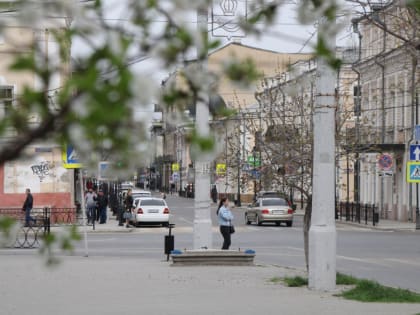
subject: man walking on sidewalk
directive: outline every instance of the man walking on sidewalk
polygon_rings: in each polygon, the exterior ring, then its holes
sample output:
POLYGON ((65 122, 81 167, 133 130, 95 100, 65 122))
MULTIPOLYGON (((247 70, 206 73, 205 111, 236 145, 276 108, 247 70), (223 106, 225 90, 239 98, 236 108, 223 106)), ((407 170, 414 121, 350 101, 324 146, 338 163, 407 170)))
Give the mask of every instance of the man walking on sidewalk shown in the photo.
POLYGON ((35 224, 36 222, 36 220, 32 217, 31 217, 30 213, 33 207, 33 197, 31 193, 29 188, 27 188, 26 191, 26 198, 22 207, 22 211, 25 211, 25 227, 31 226, 32 225, 31 223, 35 224))
POLYGON ((107 219, 107 213, 108 199, 107 197, 102 190, 99 190, 97 201, 97 203, 99 211, 99 216, 100 224, 105 224, 107 219))

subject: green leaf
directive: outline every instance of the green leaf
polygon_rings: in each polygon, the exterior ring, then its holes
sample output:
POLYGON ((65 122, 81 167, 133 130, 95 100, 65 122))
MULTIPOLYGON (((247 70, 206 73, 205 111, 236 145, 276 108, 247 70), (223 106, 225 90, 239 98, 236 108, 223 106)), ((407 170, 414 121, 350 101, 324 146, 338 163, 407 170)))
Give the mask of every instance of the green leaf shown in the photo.
POLYGON ((36 66, 35 57, 34 59, 34 54, 24 54, 22 55, 18 55, 14 61, 10 66, 9 68, 10 70, 21 71, 26 71, 30 70, 36 72, 37 67, 36 66))
POLYGON ((315 48, 316 54, 317 56, 325 59, 330 66, 334 69, 339 69, 342 63, 341 59, 335 57, 335 52, 327 47, 324 37, 322 37, 322 36, 318 38, 317 44, 315 48))
POLYGON ((258 79, 262 77, 262 73, 259 72, 254 62, 251 58, 247 58, 242 61, 233 60, 226 65, 225 69, 225 73, 231 80, 248 86, 254 82, 258 79))
POLYGON ((186 135, 186 140, 193 145, 196 145, 198 149, 202 152, 208 152, 213 150, 215 142, 215 139, 211 136, 206 137, 200 136, 198 134, 196 130, 195 129, 188 135, 186 135))
POLYGON ((407 6, 415 11, 417 15, 420 15, 420 1, 418 0, 408 0, 407 2, 407 6))

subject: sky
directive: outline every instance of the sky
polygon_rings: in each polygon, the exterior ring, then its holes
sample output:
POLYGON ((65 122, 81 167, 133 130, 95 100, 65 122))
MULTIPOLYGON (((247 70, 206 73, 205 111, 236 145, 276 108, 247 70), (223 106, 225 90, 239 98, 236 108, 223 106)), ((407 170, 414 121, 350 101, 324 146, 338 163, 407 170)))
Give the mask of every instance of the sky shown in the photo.
MULTIPOLYGON (((217 14, 221 12, 219 2, 215 1, 214 8, 208 10, 215 15, 209 14, 209 19, 208 26, 210 39, 218 39, 224 44, 233 41, 239 42, 245 45, 273 51, 291 53, 306 53, 311 52, 317 37, 316 27, 313 25, 302 26, 297 20, 296 5, 290 3, 282 6, 273 24, 262 31, 261 36, 247 35, 239 37, 231 36, 239 33, 225 33, 231 38, 225 37, 212 37, 215 32, 211 31, 215 24, 211 23, 217 20, 217 14)), ((167 78, 169 74, 169 70, 164 68, 152 58, 147 57, 141 59, 130 66, 134 72, 152 79, 158 84, 163 80, 167 78)), ((109 23, 115 23, 124 24, 130 14, 126 7, 127 0, 108 0, 104 1, 105 7, 104 15, 109 23)), ((172 17, 178 22, 182 22, 190 28, 194 30, 197 26, 197 17, 196 12, 191 11, 179 16, 172 17)), ((353 45, 353 39, 347 27, 337 37, 339 45, 353 45)), ((73 47, 73 57, 83 52, 86 49, 81 44, 75 41, 73 47)), ((164 25, 163 20, 156 20, 154 26, 157 30, 164 25)), ((147 111, 153 111, 153 105, 147 111)), ((239 5, 245 1, 238 1, 239 5)))
MULTIPOLYGON (((233 41, 240 42, 245 45, 279 52, 294 53, 307 53, 312 51, 312 46, 315 42, 317 37, 316 28, 314 25, 309 25, 303 26, 297 21, 296 4, 289 3, 282 6, 273 24, 265 29, 260 36, 250 35, 246 35, 242 37, 213 37, 213 32, 211 30, 214 25, 211 20, 217 20, 217 16, 212 19, 211 13, 208 25, 210 39, 218 39, 224 44, 233 41)), ((130 14, 126 7, 127 0, 109 0, 104 1, 105 9, 105 17, 110 22, 123 23, 130 14)), ((141 71, 149 72, 151 76, 160 82, 167 75, 156 71, 156 65, 148 58, 133 64, 133 69, 141 68, 141 71)), ((197 18, 196 13, 190 11, 179 17, 173 17, 193 28, 197 27, 197 18)), ((354 41, 347 27, 337 37, 338 45, 353 45, 354 41)), ((209 7, 209 12, 213 11, 216 15, 221 12, 218 5, 220 0, 216 0, 213 5, 213 10, 209 7)), ((84 51, 76 41, 72 52, 76 55, 78 51, 84 51)), ((164 25, 163 21, 156 20, 154 25, 157 29, 164 25)), ((245 1, 238 0, 238 7, 245 1)), ((239 34, 237 33, 225 33, 231 35, 239 34)), ((248 16, 252 13, 248 11, 248 16)), ((242 10, 239 7, 238 11, 242 10)))

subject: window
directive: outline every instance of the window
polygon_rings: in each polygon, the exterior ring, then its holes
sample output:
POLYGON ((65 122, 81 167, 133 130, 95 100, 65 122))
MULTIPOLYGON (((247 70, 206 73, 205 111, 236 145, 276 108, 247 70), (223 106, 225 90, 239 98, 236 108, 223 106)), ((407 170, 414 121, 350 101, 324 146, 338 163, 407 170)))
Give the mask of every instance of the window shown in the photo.
POLYGON ((140 200, 140 206, 165 206, 165 202, 163 200, 153 199, 142 199, 144 200, 140 200))
POLYGON ((271 199, 263 199, 262 202, 262 206, 288 206, 288 202, 287 204, 286 200, 279 198, 271 199))
POLYGON ((13 97, 13 86, 0 86, 0 107, 4 108, 4 113, 6 116, 12 107, 13 97))

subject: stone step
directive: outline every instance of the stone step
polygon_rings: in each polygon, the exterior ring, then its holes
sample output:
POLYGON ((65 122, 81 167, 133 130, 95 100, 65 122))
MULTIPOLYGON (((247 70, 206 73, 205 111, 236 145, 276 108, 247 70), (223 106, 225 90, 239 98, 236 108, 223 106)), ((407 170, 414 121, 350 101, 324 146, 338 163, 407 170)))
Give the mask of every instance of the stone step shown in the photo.
POLYGON ((179 266, 204 265, 222 265, 245 266, 255 265, 254 264, 255 251, 251 250, 239 251, 241 250, 208 250, 204 249, 202 250, 187 250, 183 251, 177 250, 172 251, 171 255, 172 261, 172 265, 179 266))

